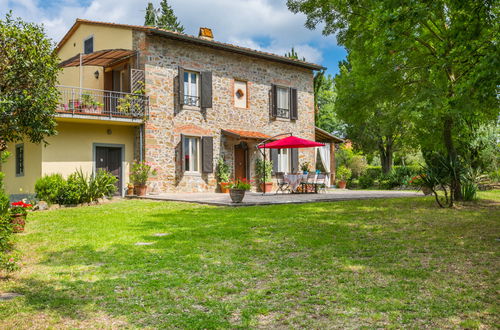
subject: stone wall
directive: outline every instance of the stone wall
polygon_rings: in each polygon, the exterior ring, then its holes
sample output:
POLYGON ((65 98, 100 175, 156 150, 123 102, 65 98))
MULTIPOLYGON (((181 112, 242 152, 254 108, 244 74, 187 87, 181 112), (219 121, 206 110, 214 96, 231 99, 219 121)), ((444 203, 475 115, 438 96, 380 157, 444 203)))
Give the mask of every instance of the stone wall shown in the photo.
MULTIPOLYGON (((180 153, 181 134, 197 136, 212 136, 214 140, 214 168, 218 157, 223 153, 232 166, 234 144, 240 143, 235 139, 221 138, 221 129, 235 129, 260 132, 272 136, 280 133, 291 132, 300 137, 314 140, 313 71, 295 66, 264 60, 156 36, 147 36, 140 32, 134 32, 134 46, 140 50, 139 68, 144 67, 146 74, 146 89, 150 99, 150 116, 145 125, 144 139, 145 145, 145 160, 149 162, 158 170, 158 174, 150 180, 151 192, 182 191, 212 191, 216 189, 216 181, 213 174, 185 175, 182 170, 182 161, 180 153), (209 109, 181 108, 177 103, 178 66, 197 71, 212 71, 213 107, 209 109), (271 84, 275 84, 298 88, 298 120, 272 119, 270 115, 270 94, 271 84), (249 107, 245 109, 235 108, 232 87, 235 79, 248 81, 249 107)), ((300 149, 299 162, 308 161, 315 165, 314 149, 300 149)), ((254 162, 259 153, 255 149, 255 142, 251 145, 249 165, 253 176, 254 162)))

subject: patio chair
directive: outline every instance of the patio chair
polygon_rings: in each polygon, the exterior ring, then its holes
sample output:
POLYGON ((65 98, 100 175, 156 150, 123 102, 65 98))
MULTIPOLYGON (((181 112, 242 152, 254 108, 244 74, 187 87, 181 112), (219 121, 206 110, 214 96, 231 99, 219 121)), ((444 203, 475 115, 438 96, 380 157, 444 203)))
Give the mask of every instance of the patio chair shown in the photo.
POLYGON ((322 191, 326 193, 326 178, 327 174, 325 173, 319 173, 317 176, 315 184, 315 191, 318 192, 322 191))
POLYGON ((276 173, 277 187, 276 194, 281 191, 283 193, 287 192, 289 193, 291 192, 290 187, 288 183, 284 181, 284 173, 282 172, 278 172, 276 173))
POLYGON ((315 185, 316 173, 314 172, 309 172, 305 181, 303 182, 302 183, 302 189, 303 193, 311 193, 316 192, 315 185))

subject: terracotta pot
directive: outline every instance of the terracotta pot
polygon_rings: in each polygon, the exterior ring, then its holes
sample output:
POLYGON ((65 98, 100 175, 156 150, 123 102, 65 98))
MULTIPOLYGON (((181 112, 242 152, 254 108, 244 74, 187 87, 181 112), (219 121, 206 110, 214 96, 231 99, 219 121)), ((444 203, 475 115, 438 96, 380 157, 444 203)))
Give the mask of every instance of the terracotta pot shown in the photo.
POLYGON ((221 182, 219 183, 220 187, 221 193, 229 193, 229 189, 230 190, 228 186, 229 186, 229 183, 225 182, 221 182))
POLYGON ((423 192, 425 196, 431 195, 432 193, 432 192, 431 188, 424 186, 422 188, 422 192, 423 192))
POLYGON ((19 233, 24 231, 26 218, 28 216, 25 214, 12 214, 11 217, 11 224, 13 224, 13 232, 15 233, 19 233))
POLYGON ((267 182, 265 183, 261 183, 260 186, 261 191, 265 193, 271 192, 273 187, 273 183, 271 182, 267 182))
POLYGON ((134 188, 135 194, 138 196, 145 196, 147 192, 147 185, 135 185, 134 188))
POLYGON ((338 184, 338 188, 341 189, 345 189, 346 187, 347 182, 345 181, 340 181, 339 179, 338 184))
POLYGON ((134 188, 133 186, 131 187, 127 187, 126 195, 130 196, 134 194, 134 188))
POLYGON ((230 189, 230 191, 229 191, 231 199, 233 203, 241 203, 245 195, 245 193, 246 191, 242 189, 230 189))

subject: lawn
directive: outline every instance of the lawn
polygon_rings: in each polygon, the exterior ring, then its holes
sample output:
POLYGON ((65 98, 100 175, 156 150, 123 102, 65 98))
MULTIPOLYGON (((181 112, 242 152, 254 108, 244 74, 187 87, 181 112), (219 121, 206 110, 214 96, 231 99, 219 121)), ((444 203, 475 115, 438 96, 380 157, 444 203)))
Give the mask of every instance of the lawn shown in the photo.
POLYGON ((438 209, 432 198, 415 198, 233 208, 224 208, 177 203, 132 200, 91 207, 63 209, 31 214, 25 233, 16 235, 17 247, 22 253, 22 269, 10 277, 0 281, 0 292, 17 292, 24 296, 0 303, 0 328, 109 328, 166 327, 195 328, 297 327, 320 328, 359 327, 495 327, 499 325, 498 307, 500 191, 481 193, 482 201, 453 209, 438 209))

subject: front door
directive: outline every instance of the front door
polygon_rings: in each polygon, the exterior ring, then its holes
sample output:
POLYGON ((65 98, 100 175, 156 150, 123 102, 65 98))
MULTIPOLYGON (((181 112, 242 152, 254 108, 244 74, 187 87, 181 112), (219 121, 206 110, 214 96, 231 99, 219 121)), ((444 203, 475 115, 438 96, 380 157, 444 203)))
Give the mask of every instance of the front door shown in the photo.
POLYGON ((96 170, 102 169, 107 171, 114 175, 118 179, 116 183, 117 189, 117 195, 121 195, 122 179, 122 149, 118 147, 96 147, 96 170))
POLYGON ((247 164, 246 149, 241 148, 239 145, 235 147, 234 155, 235 155, 234 161, 235 163, 235 179, 240 179, 247 178, 247 164))

